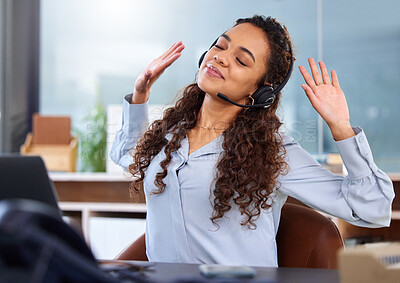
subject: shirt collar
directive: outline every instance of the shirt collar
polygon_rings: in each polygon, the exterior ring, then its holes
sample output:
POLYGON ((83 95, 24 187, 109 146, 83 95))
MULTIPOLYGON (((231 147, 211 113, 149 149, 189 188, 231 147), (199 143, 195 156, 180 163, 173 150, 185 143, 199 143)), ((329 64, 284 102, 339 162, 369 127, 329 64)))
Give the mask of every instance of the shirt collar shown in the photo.
MULTIPOLYGON (((189 157, 194 158, 209 154, 218 154, 224 151, 223 150, 222 144, 224 139, 222 134, 216 138, 209 143, 205 145, 191 154, 189 157)), ((179 153, 185 157, 188 157, 189 145, 187 136, 181 141, 181 145, 178 151, 179 153)), ((168 142, 171 141, 172 137, 173 137, 173 133, 167 133, 165 137, 168 141, 168 142)))

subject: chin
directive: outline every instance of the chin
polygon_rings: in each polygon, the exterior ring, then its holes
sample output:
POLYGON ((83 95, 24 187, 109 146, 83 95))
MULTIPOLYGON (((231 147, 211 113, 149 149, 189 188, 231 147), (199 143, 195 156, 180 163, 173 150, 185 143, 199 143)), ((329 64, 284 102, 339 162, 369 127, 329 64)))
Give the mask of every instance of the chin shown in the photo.
POLYGON ((215 82, 208 79, 204 77, 199 77, 198 80, 197 84, 200 89, 206 93, 211 95, 213 96, 217 96, 218 92, 222 92, 223 94, 223 88, 217 86, 215 82))
POLYGON ((200 83, 198 83, 199 88, 207 94, 212 95, 210 96, 214 96, 216 97, 219 91, 220 93, 220 91, 215 89, 215 87, 210 87, 200 83))

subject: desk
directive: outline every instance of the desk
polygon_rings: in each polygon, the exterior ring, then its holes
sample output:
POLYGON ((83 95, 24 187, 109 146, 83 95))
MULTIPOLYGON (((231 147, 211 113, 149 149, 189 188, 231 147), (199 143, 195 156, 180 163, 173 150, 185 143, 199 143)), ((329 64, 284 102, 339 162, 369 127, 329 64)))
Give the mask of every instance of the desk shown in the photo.
MULTIPOLYGON (((234 282, 266 282, 273 283, 277 282, 294 283, 307 283, 314 282, 335 283, 339 283, 339 275, 338 270, 320 269, 287 268, 276 268, 256 267, 257 275, 255 278, 251 279, 236 281, 234 282)), ((198 268, 198 264, 163 263, 154 263, 145 274, 147 274, 151 282, 174 282, 173 280, 178 278, 183 280, 179 282, 207 282, 207 278, 201 275, 198 268)), ((133 260, 132 263, 136 263, 133 260)))

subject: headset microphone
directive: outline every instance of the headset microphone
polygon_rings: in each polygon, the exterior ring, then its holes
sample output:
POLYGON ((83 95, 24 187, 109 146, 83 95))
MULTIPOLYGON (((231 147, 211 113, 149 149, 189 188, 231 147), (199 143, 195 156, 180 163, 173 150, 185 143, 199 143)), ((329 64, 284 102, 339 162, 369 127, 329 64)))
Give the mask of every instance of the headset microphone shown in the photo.
POLYGON ((223 94, 222 93, 218 93, 217 96, 218 97, 237 106, 245 108, 267 108, 273 104, 275 100, 275 95, 273 98, 272 96, 268 98, 266 102, 261 104, 251 104, 249 105, 239 104, 233 101, 223 94))

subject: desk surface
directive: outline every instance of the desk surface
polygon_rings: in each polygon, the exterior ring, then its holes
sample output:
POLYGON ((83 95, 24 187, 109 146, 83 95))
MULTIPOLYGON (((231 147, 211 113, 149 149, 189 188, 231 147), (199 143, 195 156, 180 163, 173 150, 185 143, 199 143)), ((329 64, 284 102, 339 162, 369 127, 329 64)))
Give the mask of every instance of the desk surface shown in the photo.
MULTIPOLYGON (((337 270, 321 269, 286 268, 270 268, 256 267, 257 272, 257 276, 251 279, 236 281, 234 282, 263 282, 276 283, 280 282, 301 283, 319 282, 330 283, 335 283, 339 282, 339 275, 337 270)), ((147 263, 151 265, 145 273, 150 281, 155 282, 174 282, 174 280, 180 279, 180 282, 206 282, 207 278, 201 275, 198 268, 198 264, 161 263, 147 263)), ((132 263, 141 263, 132 261, 132 263)), ((226 281, 230 283, 234 281, 226 281)))
POLYGON ((51 180, 55 182, 126 182, 130 183, 133 179, 130 173, 124 172, 121 169, 121 172, 110 173, 98 172, 95 173, 91 172, 50 172, 48 173, 51 180))

